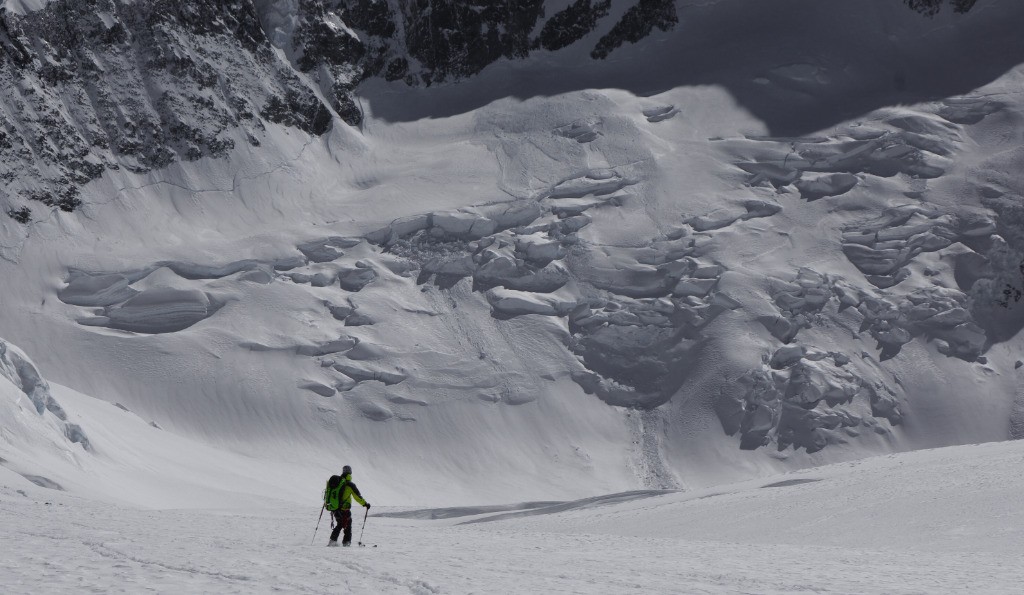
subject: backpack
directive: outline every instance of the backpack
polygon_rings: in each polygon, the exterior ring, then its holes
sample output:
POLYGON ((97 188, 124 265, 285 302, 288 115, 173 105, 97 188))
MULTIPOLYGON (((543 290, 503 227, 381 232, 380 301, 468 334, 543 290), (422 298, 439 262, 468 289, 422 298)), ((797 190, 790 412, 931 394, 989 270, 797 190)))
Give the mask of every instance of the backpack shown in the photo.
POLYGON ((339 509, 341 505, 341 498, 345 483, 342 476, 336 475, 330 477, 327 483, 324 494, 324 508, 329 511, 334 511, 339 509))

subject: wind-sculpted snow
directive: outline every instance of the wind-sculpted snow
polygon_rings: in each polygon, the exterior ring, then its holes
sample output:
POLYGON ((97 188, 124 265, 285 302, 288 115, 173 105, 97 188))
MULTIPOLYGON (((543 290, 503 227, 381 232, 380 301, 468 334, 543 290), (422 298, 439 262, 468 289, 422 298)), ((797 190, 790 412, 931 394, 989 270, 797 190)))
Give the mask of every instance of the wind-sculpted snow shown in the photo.
POLYGON ((0 338, 0 465, 8 467, 39 486, 59 490, 63 489, 60 484, 41 474, 48 473, 43 463, 53 457, 74 460, 78 453, 92 451, 92 445, 84 429, 72 419, 51 393, 50 386, 27 355, 14 345, 0 338))
MULTIPOLYGON (((585 175, 562 180, 536 198, 501 207, 496 221, 474 212, 487 206, 455 213, 433 213, 421 218, 399 220, 367 237, 384 245, 388 252, 413 261, 420 267, 419 283, 433 279, 442 287, 449 287, 462 278, 471 277, 474 290, 484 292, 495 318, 504 319, 531 314, 568 319, 570 335, 569 347, 586 369, 573 373, 573 378, 584 390, 613 405, 652 408, 669 401, 689 376, 702 344, 700 329, 721 313, 737 307, 737 302, 712 292, 724 267, 696 260, 696 242, 691 238, 661 239, 643 248, 603 246, 581 241, 577 233, 592 223, 587 210, 619 207, 630 195, 620 192, 638 181, 611 170, 594 170, 585 175)), ((755 201, 745 212, 768 216, 779 210, 755 201)))
MULTIPOLYGON (((303 256, 264 261, 251 259, 220 265, 205 265, 193 263, 166 261, 135 271, 119 273, 93 273, 75 269, 69 271, 66 284, 58 293, 59 300, 74 306, 102 306, 90 316, 78 318, 80 325, 101 326, 144 334, 160 334, 180 331, 212 316, 224 305, 224 300, 202 290, 230 277, 236 282, 246 282, 266 285, 277 279, 288 279, 292 282, 316 287, 337 286, 349 292, 357 292, 375 280, 378 275, 371 264, 359 259, 347 263, 341 248, 350 248, 359 244, 360 240, 332 237, 301 244, 296 248, 303 256), (139 290, 134 285, 146 287, 139 290)), ((350 324, 356 325, 373 323, 364 315, 353 316, 353 307, 328 305, 332 313, 339 320, 351 320, 350 324)))
POLYGON ((86 307, 101 307, 77 318, 79 323, 88 326, 100 326, 132 332, 150 334, 168 333, 182 330, 213 315, 223 304, 198 288, 188 287, 190 280, 218 278, 228 271, 248 270, 252 262, 220 270, 177 263, 162 263, 150 269, 128 273, 104 273, 92 274, 77 270, 70 271, 66 286, 57 294, 62 301, 70 305, 86 307), (134 288, 132 284, 149 285, 141 289, 134 288))
POLYGON ((37 414, 42 415, 49 412, 62 421, 66 420, 66 414, 50 393, 49 386, 30 359, 19 349, 7 342, 0 339, 0 373, 5 380, 19 389, 28 399, 34 408, 37 414))
POLYGON ((837 173, 816 176, 810 175, 804 176, 794 184, 799 191, 802 197, 809 201, 817 200, 825 197, 842 195, 854 188, 859 180, 855 175, 847 173, 837 173))
POLYGON ((293 272, 286 274, 294 283, 303 284, 309 284, 315 287, 323 287, 337 285, 348 291, 357 292, 377 278, 377 274, 369 263, 362 261, 357 261, 351 266, 333 266, 321 267, 305 272, 293 272))
POLYGON ((801 269, 793 281, 773 280, 769 290, 773 300, 779 311, 780 316, 763 316, 758 319, 775 338, 787 344, 793 340, 801 328, 810 328, 814 316, 820 312, 832 297, 828 278, 810 269, 801 269))
MULTIPOLYGON (((635 208, 649 189, 644 169, 633 166, 591 168, 558 177, 514 200, 404 216, 366 235, 369 246, 339 235, 298 245, 306 264, 273 273, 274 279, 342 293, 324 303, 330 317, 354 329, 380 322, 380 315, 361 313, 345 292, 358 293, 371 284, 413 283, 457 295, 461 286, 481 296, 498 322, 539 316, 560 321, 566 351, 579 363, 568 374, 586 392, 611 405, 654 411, 669 406, 695 382, 703 382, 709 366, 729 338, 710 330, 720 318, 748 317, 767 341, 760 365, 748 360, 744 369, 716 383, 710 402, 724 429, 744 450, 771 444, 778 450, 801 449, 811 452, 872 436, 889 436, 905 418, 902 385, 878 364, 895 358, 916 338, 932 344, 940 355, 983 364, 989 340, 973 314, 968 283, 948 288, 934 265, 920 266, 917 259, 958 246, 958 263, 998 228, 993 217, 974 210, 920 203, 895 203, 866 216, 852 206, 833 238, 838 252, 863 275, 826 274, 807 267, 758 271, 770 309, 756 306, 742 288, 752 271, 734 259, 716 257, 724 247, 719 239, 788 217, 805 204, 864 200, 857 190, 891 177, 909 201, 928 193, 927 180, 943 174, 929 159, 952 166, 964 132, 940 117, 904 109, 880 114, 871 124, 849 125, 836 136, 795 139, 756 137, 711 142, 728 158, 746 157, 736 163, 745 175, 742 186, 704 211, 682 211, 676 223, 630 246, 596 241, 614 224, 610 214, 635 208), (862 346, 843 345, 823 352, 821 327, 843 325, 862 346), (914 284, 896 294, 886 292, 905 284, 914 284)), ((431 407, 431 401, 393 394, 368 399, 361 387, 378 385, 418 391, 431 384, 421 367, 389 363, 402 360, 399 352, 389 352, 386 339, 367 354, 358 353, 370 345, 351 336, 294 348, 319 362, 320 376, 297 377, 294 385, 328 400, 344 392, 359 413, 370 420, 416 419, 410 405, 431 407)), ((552 135, 578 146, 606 142, 616 129, 614 120, 590 117, 551 128, 552 135)), ((520 397, 482 392, 479 399, 513 404, 520 397)), ((651 125, 664 126, 665 119, 647 117, 651 125)), ((261 270, 280 268, 264 262, 261 270)))
POLYGON ((553 132, 558 135, 572 139, 582 144, 591 142, 596 139, 601 134, 600 129, 600 120, 596 119, 586 119, 578 121, 556 128, 553 132))
MULTIPOLYGON (((990 236, 980 234, 971 241, 970 249, 958 255, 955 264, 955 279, 960 289, 969 295, 972 314, 985 331, 991 341, 1004 342, 1017 335, 1024 326, 1024 308, 1020 307, 1020 288, 1024 286, 1024 209, 1021 204, 1024 193, 1024 182, 1017 174, 1024 165, 1024 151, 1018 146, 1012 146, 986 159, 979 167, 978 180, 971 192, 996 216, 992 217, 975 216, 982 228, 990 220, 994 221, 996 233, 990 236), (1000 307, 990 307, 994 303, 1000 307)), ((974 105, 990 103, 978 101, 974 105)))
POLYGON ((884 360, 895 356, 903 345, 909 342, 916 336, 923 336, 930 340, 935 339, 940 353, 973 362, 984 350, 986 343, 985 331, 978 326, 967 309, 968 297, 958 290, 940 287, 922 288, 899 298, 881 296, 866 289, 858 289, 841 280, 834 280, 808 269, 801 269, 793 283, 777 279, 773 285, 773 298, 781 316, 776 317, 763 317, 759 320, 776 338, 785 343, 792 343, 801 329, 811 327, 834 297, 838 302, 837 313, 851 307, 857 310, 862 317, 858 333, 868 332, 876 340, 880 358, 884 360))
POLYGON ((181 290, 168 287, 152 287, 130 298, 117 306, 104 308, 102 316, 79 319, 80 324, 96 326, 105 326, 116 329, 141 333, 155 334, 179 331, 211 316, 218 306, 208 295, 198 290, 181 290))
POLYGON ((831 444, 843 444, 868 430, 885 435, 891 431, 889 424, 882 424, 872 417, 884 418, 894 425, 899 424, 902 418, 895 392, 884 385, 873 385, 862 379, 873 375, 863 375, 845 354, 804 348, 783 347, 776 351, 765 365, 739 378, 735 388, 724 393, 715 405, 726 433, 740 435, 740 448, 755 449, 773 442, 779 450, 803 447, 809 452, 816 452, 831 444))
POLYGON ((855 187, 858 180, 866 174, 887 178, 902 174, 917 179, 932 179, 944 174, 945 158, 953 153, 955 144, 960 139, 955 126, 937 117, 899 114, 887 119, 883 128, 862 125, 845 127, 837 138, 823 137, 784 139, 765 137, 750 137, 745 142, 725 141, 729 151, 739 159, 735 164, 752 175, 747 182, 751 185, 768 184, 778 188, 793 183, 808 201, 845 194, 855 187))
POLYGON ((853 226, 843 234, 844 251, 848 258, 858 267, 873 284, 879 287, 889 287, 906 279, 911 273, 904 267, 922 252, 934 252, 948 247, 957 241, 969 242, 974 238, 987 237, 996 231, 995 222, 988 217, 977 215, 966 219, 947 214, 935 207, 910 204, 888 210, 878 219, 853 226))
POLYGON ((308 242, 297 246, 298 250, 311 262, 316 263, 329 262, 337 259, 344 255, 343 250, 357 245, 359 241, 351 238, 331 237, 321 240, 308 242))
POLYGON ((780 205, 756 199, 742 200, 738 205, 717 209, 712 213, 695 217, 685 222, 695 230, 700 232, 720 229, 739 221, 762 217, 768 217, 777 213, 783 209, 780 205))
MULTIPOLYGON (((77 317, 78 324, 89 327, 104 327, 143 335, 177 333, 213 316, 248 284, 266 285, 286 283, 314 288, 333 288, 337 296, 322 302, 327 315, 349 327, 373 326, 375 320, 358 310, 346 296, 359 292, 380 277, 374 265, 365 259, 346 256, 346 252, 363 244, 357 253, 366 255, 365 241, 351 238, 329 237, 298 244, 295 249, 303 256, 264 261, 246 260, 220 265, 207 265, 167 261, 136 271, 123 273, 89 273, 79 270, 70 271, 67 283, 58 295, 65 304, 76 306, 104 306, 89 316, 77 317)), ((314 358, 322 370, 318 378, 296 378, 296 387, 326 398, 354 389, 362 383, 373 381, 389 386, 404 382, 409 375, 400 368, 377 361, 385 358, 387 351, 344 333, 334 338, 311 343, 292 343, 278 346, 249 341, 241 341, 238 346, 254 352, 291 352, 306 358, 314 358)), ((394 413, 378 403, 362 400, 357 407, 367 417, 381 422, 394 417, 394 413)), ((420 402, 398 398, 398 403, 420 402)))
POLYGON ((58 294, 59 299, 68 304, 80 306, 109 306, 123 302, 140 293, 129 286, 131 282, 129 278, 120 274, 101 274, 97 275, 77 274, 71 277, 66 285, 58 294))
POLYGON ((858 312, 861 326, 855 332, 868 335, 876 341, 878 362, 897 357, 903 346, 918 337, 934 342, 939 353, 971 362, 982 361, 986 343, 985 331, 975 323, 966 307, 969 298, 958 290, 940 287, 921 288, 899 298, 880 296, 873 290, 856 288, 846 281, 832 278, 808 269, 801 269, 793 281, 774 280, 771 293, 780 315, 760 317, 759 322, 785 345, 766 358, 761 369, 752 370, 737 380, 741 390, 726 390, 715 405, 727 434, 739 433, 742 448, 754 448, 773 442, 780 450, 789 446, 804 447, 811 453, 834 443, 845 443, 867 429, 885 435, 890 429, 871 418, 884 418, 894 426, 903 420, 897 388, 879 376, 868 353, 827 352, 799 343, 799 333, 851 308, 858 312))
POLYGON ((680 110, 673 105, 668 105, 645 109, 642 112, 649 122, 658 122, 670 119, 677 115, 680 110))
MULTIPOLYGON (((856 333, 870 336, 876 343, 878 362, 897 357, 903 347, 918 337, 934 343, 939 354, 984 363, 983 355, 991 341, 982 323, 999 312, 992 297, 980 300, 972 297, 991 288, 992 273, 985 267, 990 257, 975 253, 1006 254, 1006 244, 995 235, 997 250, 984 240, 999 230, 996 219, 975 209, 908 203, 885 209, 880 217, 847 225, 842 234, 843 253, 878 290, 894 287, 912 278, 913 267, 925 275, 913 288, 892 296, 803 268, 793 281, 772 281, 769 292, 779 314, 761 314, 757 319, 770 334, 788 346, 777 350, 764 370, 752 370, 736 380, 742 391, 725 389, 715 405, 726 432, 739 435, 742 448, 754 448, 771 442, 781 450, 793 445, 813 451, 857 438, 865 429, 885 435, 903 419, 898 387, 871 369, 849 370, 849 362, 871 362, 867 353, 822 352, 798 344, 801 330, 819 326, 850 307, 861 315, 856 333), (956 260, 959 277, 955 288, 934 277, 931 286, 921 287, 920 282, 941 274, 934 266, 911 267, 921 254, 944 251, 954 245, 961 247, 956 260)), ((756 146, 727 141, 728 152, 754 159, 736 164, 750 175, 747 185, 796 189, 804 200, 841 200, 858 186, 877 177, 906 176, 905 197, 918 200, 928 195, 928 180, 942 176, 957 154, 965 133, 957 123, 977 123, 1004 107, 998 102, 967 99, 948 101, 932 114, 898 112, 883 117, 884 128, 860 124, 842 130, 849 140, 835 138, 779 139, 751 137, 756 146), (788 146, 774 156, 759 145, 785 142, 788 146)), ((698 232, 719 230, 748 217, 740 210, 721 210, 686 221, 698 232)), ((1000 270, 1012 271, 1015 257, 1003 258, 1000 270)), ((989 188, 981 192, 994 197, 1002 193, 989 188)), ((776 205, 765 215, 777 214, 783 207, 776 205)), ((698 296, 704 288, 688 285, 698 296)))

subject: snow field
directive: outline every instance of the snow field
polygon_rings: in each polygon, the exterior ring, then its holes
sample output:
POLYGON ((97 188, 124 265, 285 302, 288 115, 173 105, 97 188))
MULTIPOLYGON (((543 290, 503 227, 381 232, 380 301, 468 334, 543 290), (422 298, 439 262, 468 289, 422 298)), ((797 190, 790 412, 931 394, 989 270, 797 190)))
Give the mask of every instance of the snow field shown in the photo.
MULTIPOLYGON (((0 468, 0 561, 0 589, 5 593, 67 592, 370 593, 603 593, 610 590, 632 593, 1014 593, 1024 574, 1017 552, 1024 541, 1024 513, 1016 503, 1024 480, 1015 471, 1024 461, 1024 442, 966 446, 880 457, 708 490, 629 499, 612 504, 570 504, 560 513, 545 514, 544 508, 497 521, 457 524, 492 517, 492 512, 433 521, 370 516, 364 538, 373 548, 325 549, 329 523, 323 520, 314 545, 310 545, 318 511, 314 498, 307 507, 152 510, 88 500, 34 486, 0 468)), ((374 486, 363 483, 361 487, 372 503, 374 486)), ((355 537, 358 541, 361 516, 356 509, 355 537)))

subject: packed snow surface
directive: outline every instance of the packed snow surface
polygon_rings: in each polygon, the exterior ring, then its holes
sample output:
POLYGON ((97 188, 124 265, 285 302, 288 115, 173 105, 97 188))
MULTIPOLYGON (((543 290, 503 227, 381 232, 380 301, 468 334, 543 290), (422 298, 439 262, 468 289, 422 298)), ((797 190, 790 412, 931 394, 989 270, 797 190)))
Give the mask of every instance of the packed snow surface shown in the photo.
MULTIPOLYGON (((631 495, 559 504, 537 503, 505 507, 439 511, 440 520, 427 520, 429 511, 370 516, 362 533, 362 514, 356 513, 355 540, 363 539, 367 547, 325 548, 329 528, 325 519, 311 545, 319 506, 314 496, 303 507, 264 504, 215 509, 154 510, 107 503, 40 488, 0 467, 0 591, 11 594, 49 592, 394 593, 812 593, 1015 593, 1024 578, 1019 552, 1024 543, 1024 510, 1018 504, 1023 487, 1024 441, 956 447, 886 456, 705 490, 631 495)), ((359 482, 375 513, 385 502, 375 499, 375 485, 359 482)))

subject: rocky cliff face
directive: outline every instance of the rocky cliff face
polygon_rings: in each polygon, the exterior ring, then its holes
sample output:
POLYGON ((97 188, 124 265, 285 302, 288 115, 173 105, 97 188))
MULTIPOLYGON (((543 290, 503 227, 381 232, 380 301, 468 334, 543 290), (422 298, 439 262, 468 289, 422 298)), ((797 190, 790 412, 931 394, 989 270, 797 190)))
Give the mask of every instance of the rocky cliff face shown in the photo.
MULTIPOLYGON (((59 0, 23 15, 0 8, 0 123, 0 207, 18 222, 29 222, 43 206, 72 212, 81 203, 80 187, 112 168, 144 173, 178 161, 223 156, 239 142, 259 146, 266 122, 293 127, 313 135, 322 135, 338 120, 357 127, 363 118, 353 93, 357 84, 368 77, 380 76, 418 86, 470 77, 500 58, 518 59, 537 49, 559 50, 580 40, 608 18, 610 2, 580 0, 546 17, 544 0, 486 2, 353 0, 220 0, 128 2, 121 0, 59 0)), ((656 28, 666 30, 676 22, 674 3, 666 0, 639 0, 597 43, 591 55, 600 59, 625 42, 637 42, 656 28)))
POLYGON ((30 200, 70 211, 79 204, 79 187, 110 169, 126 168, 137 173, 162 168, 176 161, 224 156, 240 138, 257 145, 265 121, 281 122, 317 135, 329 128, 332 116, 316 96, 272 50, 251 1, 226 1, 121 3, 113 0, 64 1, 24 16, 0 13, 0 176, 5 182, 4 200, 11 209, 32 208, 30 200))

